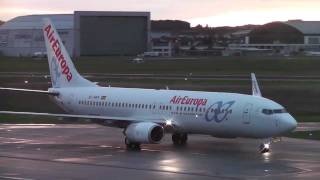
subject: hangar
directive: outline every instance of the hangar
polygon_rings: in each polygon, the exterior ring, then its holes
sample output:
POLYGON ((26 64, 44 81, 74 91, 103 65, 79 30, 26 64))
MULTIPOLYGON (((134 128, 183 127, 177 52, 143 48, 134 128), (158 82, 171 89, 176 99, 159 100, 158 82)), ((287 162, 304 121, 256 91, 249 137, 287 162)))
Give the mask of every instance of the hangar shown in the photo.
POLYGON ((123 12, 107 11, 103 12, 89 11, 75 11, 74 14, 63 14, 35 15, 21 16, 11 19, 0 27, 0 53, 7 56, 31 56, 37 52, 45 52, 45 47, 42 30, 42 18, 50 18, 55 25, 57 30, 61 37, 69 53, 73 56, 92 56, 115 55, 136 55, 144 52, 150 50, 150 12, 123 12))
POLYGON ((255 29, 249 33, 245 39, 245 43, 238 45, 232 44, 233 47, 238 46, 245 48, 249 48, 270 49, 282 54, 288 54, 306 51, 320 51, 320 21, 309 21, 295 20, 291 20, 286 22, 274 22, 263 25, 255 29))

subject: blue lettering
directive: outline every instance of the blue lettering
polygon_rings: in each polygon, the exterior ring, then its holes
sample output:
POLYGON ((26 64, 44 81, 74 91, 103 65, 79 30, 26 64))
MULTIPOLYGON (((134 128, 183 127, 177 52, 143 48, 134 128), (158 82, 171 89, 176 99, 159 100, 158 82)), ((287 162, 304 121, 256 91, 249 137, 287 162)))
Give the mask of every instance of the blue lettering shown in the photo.
POLYGON ((218 101, 210 106, 207 110, 205 114, 205 117, 206 121, 210 122, 214 120, 215 122, 219 123, 227 119, 228 115, 232 113, 231 107, 235 102, 236 101, 231 101, 224 103, 222 101, 218 101))

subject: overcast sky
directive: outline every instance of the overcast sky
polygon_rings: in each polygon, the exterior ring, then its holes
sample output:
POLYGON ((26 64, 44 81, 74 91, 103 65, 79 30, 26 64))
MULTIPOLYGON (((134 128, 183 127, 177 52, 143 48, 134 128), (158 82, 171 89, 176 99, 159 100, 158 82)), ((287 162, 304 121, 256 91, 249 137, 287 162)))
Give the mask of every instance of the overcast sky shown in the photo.
POLYGON ((76 10, 107 11, 151 11, 151 19, 177 19, 189 21, 194 26, 198 24, 213 26, 222 26, 227 25, 231 26, 249 24, 262 24, 273 21, 285 21, 291 19, 316 20, 320 20, 320 0, 0 0, 0 20, 8 20, 14 17, 21 15, 57 13, 71 13, 76 10))

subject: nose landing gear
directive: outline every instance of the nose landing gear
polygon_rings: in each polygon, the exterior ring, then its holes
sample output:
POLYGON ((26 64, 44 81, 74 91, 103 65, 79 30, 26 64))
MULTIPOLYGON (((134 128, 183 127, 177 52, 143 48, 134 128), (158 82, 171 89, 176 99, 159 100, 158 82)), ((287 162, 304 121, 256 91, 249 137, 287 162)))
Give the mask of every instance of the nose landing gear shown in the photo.
POLYGON ((259 152, 262 154, 269 152, 270 152, 270 142, 268 143, 262 143, 259 148, 259 152))
POLYGON ((267 153, 271 151, 271 143, 273 143, 280 142, 281 140, 281 138, 277 137, 275 138, 271 138, 267 140, 268 141, 262 143, 259 147, 259 152, 262 154, 267 153))

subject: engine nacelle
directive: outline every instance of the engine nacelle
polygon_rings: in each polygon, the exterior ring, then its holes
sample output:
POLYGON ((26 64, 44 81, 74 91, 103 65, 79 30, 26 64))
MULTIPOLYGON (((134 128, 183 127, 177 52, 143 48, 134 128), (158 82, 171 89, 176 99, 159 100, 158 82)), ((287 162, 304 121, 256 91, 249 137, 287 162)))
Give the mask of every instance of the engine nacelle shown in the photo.
POLYGON ((126 137, 130 142, 139 143, 148 143, 150 144, 155 143, 159 143, 163 137, 164 135, 164 131, 163 127, 155 123, 149 122, 141 122, 139 123, 133 123, 128 126, 125 131, 126 137))

